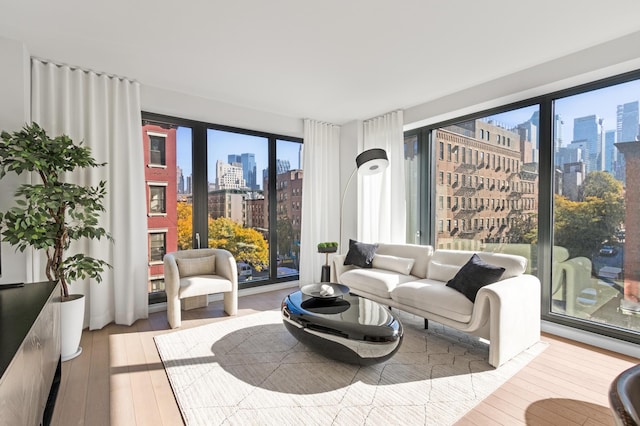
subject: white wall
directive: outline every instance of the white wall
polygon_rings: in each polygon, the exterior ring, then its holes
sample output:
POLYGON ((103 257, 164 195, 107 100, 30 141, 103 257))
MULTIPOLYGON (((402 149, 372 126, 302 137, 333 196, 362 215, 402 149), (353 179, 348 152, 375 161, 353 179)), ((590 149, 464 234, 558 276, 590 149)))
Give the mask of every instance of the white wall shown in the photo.
POLYGON ((264 132, 293 137, 303 137, 303 120, 299 118, 286 117, 281 115, 249 109, 207 99, 149 86, 141 85, 141 101, 143 111, 190 119, 194 120, 264 132))
MULTIPOLYGON (((405 130, 409 130, 449 119, 545 94, 634 70, 640 69, 640 31, 548 62, 465 90, 409 108, 404 111, 405 130)), ((521 53, 526 56, 526 48, 521 53)))
MULTIPOLYGON (((12 132, 21 129, 30 119, 30 56, 21 42, 0 38, 0 55, 2 62, 0 69, 0 130, 12 132)), ((0 283, 27 282, 31 280, 31 261, 30 252, 16 253, 13 247, 6 243, 1 243, 1 270, 0 283)), ((14 205, 13 195, 19 184, 27 182, 27 176, 23 174, 20 178, 13 173, 9 173, 0 182, 0 210, 5 211, 14 205)))

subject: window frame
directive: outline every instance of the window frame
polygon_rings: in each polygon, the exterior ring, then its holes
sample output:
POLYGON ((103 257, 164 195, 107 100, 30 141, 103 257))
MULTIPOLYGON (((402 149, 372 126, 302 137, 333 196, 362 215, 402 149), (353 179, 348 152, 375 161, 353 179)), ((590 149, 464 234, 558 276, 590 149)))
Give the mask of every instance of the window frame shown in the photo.
POLYGON ((167 168, 166 159, 166 141, 167 135, 162 133, 149 131, 146 132, 149 139, 149 160, 148 167, 167 168), (158 151, 159 150, 152 150, 152 143, 155 138, 160 138, 162 141, 162 149, 158 151), (160 158, 160 162, 154 162, 152 152, 159 152, 160 158))
POLYGON ((168 229, 164 228, 156 228, 148 230, 148 265, 152 266, 153 265, 158 265, 163 263, 163 258, 166 253, 167 239, 167 235, 168 229), (158 260, 153 260, 153 256, 152 237, 156 235, 163 235, 163 252, 161 258, 158 260))
MULTIPOLYGON (((144 111, 142 111, 142 122, 152 122, 192 128, 192 184, 193 206, 193 240, 195 245, 197 232, 200 237, 200 247, 204 248, 208 246, 208 218, 207 143, 207 129, 216 130, 253 136, 262 137, 268 140, 268 169, 276 172, 277 141, 283 141, 304 144, 303 138, 218 124, 181 117, 171 116, 144 111)), ((277 265, 277 250, 271 248, 277 247, 277 208, 279 204, 277 197, 276 179, 277 173, 269 173, 268 201, 269 211, 264 213, 270 218, 268 243, 270 248, 269 257, 269 265, 277 265)), ((253 282, 244 282, 242 288, 249 288, 295 280, 299 279, 299 275, 277 277, 277 268, 271 267, 269 279, 253 282)), ((156 132, 147 132, 147 134, 156 134, 156 132)))
MULTIPOLYGON (((539 183, 538 200, 522 199, 523 203, 537 203, 539 233, 537 254, 538 264, 537 274, 542 284, 541 320, 629 342, 637 342, 639 333, 613 326, 583 320, 551 312, 551 257, 553 237, 553 176, 554 164, 553 141, 553 127, 554 101, 560 98, 576 95, 640 79, 640 69, 638 69, 556 91, 460 116, 405 132, 405 136, 409 134, 417 134, 419 143, 427 145, 424 152, 434 153, 434 139, 430 135, 439 128, 512 110, 537 105, 539 109, 539 124, 538 128, 539 146, 539 183)), ((419 212, 419 216, 426 218, 421 222, 420 235, 420 244, 434 244, 436 237, 435 231, 436 209, 430 208, 434 203, 435 191, 421 191, 425 199, 420 205, 428 210, 419 212)), ((427 182, 435 173, 436 155, 423 158, 420 180, 427 182)), ((479 164, 483 164, 482 157, 495 170, 495 158, 491 159, 486 153, 480 152, 479 164)), ((530 194, 530 190, 526 185, 520 190, 525 194, 530 194)), ((491 141, 491 131, 485 131, 486 140, 491 141)), ((520 171, 520 162, 516 159, 515 172, 520 171)))
POLYGON ((168 182, 162 182, 148 181, 147 184, 148 187, 149 209, 147 213, 149 217, 155 217, 159 216, 163 217, 167 216, 167 207, 166 203, 168 182), (162 211, 152 211, 152 188, 163 188, 162 207, 162 211))

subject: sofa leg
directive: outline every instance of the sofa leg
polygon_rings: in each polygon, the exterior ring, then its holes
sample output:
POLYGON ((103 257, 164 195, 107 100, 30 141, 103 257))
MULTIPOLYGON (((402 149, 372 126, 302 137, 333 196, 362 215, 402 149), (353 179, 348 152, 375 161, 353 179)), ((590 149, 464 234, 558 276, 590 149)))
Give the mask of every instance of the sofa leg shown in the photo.
POLYGON ((424 321, 424 329, 428 329, 428 319, 425 318, 424 321))

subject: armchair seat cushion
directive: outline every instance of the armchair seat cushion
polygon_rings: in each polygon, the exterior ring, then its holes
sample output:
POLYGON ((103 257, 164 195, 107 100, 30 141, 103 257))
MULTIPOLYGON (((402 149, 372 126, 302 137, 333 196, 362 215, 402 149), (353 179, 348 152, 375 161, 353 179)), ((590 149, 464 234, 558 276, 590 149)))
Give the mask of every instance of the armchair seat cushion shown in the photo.
POLYGON ((228 292, 232 291, 232 283, 226 278, 216 275, 201 275, 197 276, 191 276, 180 278, 179 299, 190 297, 223 292, 228 292))

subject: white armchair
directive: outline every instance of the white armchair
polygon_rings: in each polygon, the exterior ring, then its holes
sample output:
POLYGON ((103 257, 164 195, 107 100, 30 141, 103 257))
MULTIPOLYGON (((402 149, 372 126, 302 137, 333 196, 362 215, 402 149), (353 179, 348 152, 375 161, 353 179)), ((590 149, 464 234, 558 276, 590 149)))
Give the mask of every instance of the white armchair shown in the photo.
POLYGON ((222 249, 206 248, 180 251, 165 254, 164 261, 165 286, 167 297, 167 317, 171 328, 181 327, 181 300, 185 299, 183 309, 186 310, 208 306, 207 294, 224 293, 224 310, 229 315, 236 315, 237 311, 238 284, 237 267, 234 257, 229 251, 222 249))

